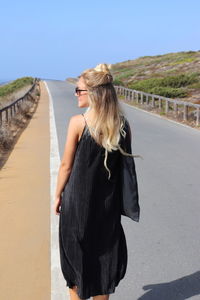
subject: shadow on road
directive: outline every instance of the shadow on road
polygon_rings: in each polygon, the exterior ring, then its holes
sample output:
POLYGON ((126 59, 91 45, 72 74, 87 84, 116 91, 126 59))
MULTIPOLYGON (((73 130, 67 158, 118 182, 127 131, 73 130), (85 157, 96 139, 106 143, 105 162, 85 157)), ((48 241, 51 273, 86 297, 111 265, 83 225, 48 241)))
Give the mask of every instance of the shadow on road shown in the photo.
POLYGON ((198 271, 194 273, 183 277, 173 281, 165 283, 153 284, 147 285, 142 288, 145 290, 150 290, 147 292, 142 296, 137 299, 140 300, 182 300, 187 299, 193 296, 200 294, 200 271, 198 271))

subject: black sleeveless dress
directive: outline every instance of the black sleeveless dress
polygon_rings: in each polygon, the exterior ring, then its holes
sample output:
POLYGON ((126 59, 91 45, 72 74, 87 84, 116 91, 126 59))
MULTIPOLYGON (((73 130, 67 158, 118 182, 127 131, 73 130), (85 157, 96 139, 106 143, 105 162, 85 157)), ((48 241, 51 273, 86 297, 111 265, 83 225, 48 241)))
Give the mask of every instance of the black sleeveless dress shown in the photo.
POLYGON ((104 165, 105 149, 96 143, 89 131, 87 124, 86 122, 81 138, 78 143, 71 173, 67 183, 64 188, 62 196, 59 223, 59 238, 60 260, 62 272, 66 282, 66 286, 71 288, 76 285, 78 294, 81 299, 87 299, 94 296, 114 293, 116 287, 121 279, 125 276, 127 265, 127 246, 124 232, 121 224, 120 203, 121 188, 120 181, 120 172, 119 163, 121 154, 119 150, 111 152, 108 152, 107 165, 111 173, 110 179, 108 181, 108 172, 104 165))

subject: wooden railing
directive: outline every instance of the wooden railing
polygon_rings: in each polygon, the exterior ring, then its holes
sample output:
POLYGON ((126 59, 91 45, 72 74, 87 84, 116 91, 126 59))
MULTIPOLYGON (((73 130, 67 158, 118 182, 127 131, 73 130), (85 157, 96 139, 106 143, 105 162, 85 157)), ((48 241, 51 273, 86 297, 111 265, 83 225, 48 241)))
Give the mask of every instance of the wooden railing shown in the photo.
POLYGON ((0 125, 2 125, 3 121, 4 121, 8 122, 19 110, 20 107, 22 103, 30 99, 30 98, 33 99, 33 97, 32 95, 35 90, 36 86, 38 86, 39 80, 41 79, 35 78, 32 86, 26 94, 22 97, 14 101, 14 102, 7 106, 1 109, 0 110, 0 125))
POLYGON ((196 121, 196 126, 200 126, 200 104, 196 104, 184 101, 172 99, 157 95, 147 93, 127 88, 120 86, 114 86, 118 96, 124 96, 125 100, 138 103, 138 104, 151 106, 153 108, 158 108, 161 112, 164 109, 165 114, 167 115, 169 111, 169 110, 173 110, 174 116, 176 116, 177 117, 179 112, 181 111, 183 120, 187 122, 189 114, 189 109, 191 109, 190 115, 191 113, 196 121))

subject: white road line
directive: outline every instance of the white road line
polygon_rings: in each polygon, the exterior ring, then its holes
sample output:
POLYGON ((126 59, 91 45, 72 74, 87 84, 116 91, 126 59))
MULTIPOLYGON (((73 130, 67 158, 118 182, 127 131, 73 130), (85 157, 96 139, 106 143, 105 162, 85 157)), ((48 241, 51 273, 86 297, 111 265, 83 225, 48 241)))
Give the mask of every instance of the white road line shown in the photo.
POLYGON ((44 83, 48 92, 49 98, 49 109, 50 131, 50 195, 51 201, 50 205, 51 225, 51 284, 51 300, 66 300, 70 299, 69 294, 68 288, 66 287, 66 283, 62 274, 60 264, 59 242, 58 238, 58 234, 59 216, 55 214, 53 210, 53 206, 55 199, 56 183, 58 171, 60 164, 60 157, 59 152, 57 135, 54 114, 53 101, 47 84, 44 80, 44 83))
POLYGON ((139 108, 133 105, 123 102, 121 102, 128 106, 134 108, 132 109, 137 109, 148 114, 150 114, 157 117, 168 121, 174 123, 185 127, 188 128, 195 130, 199 132, 200 132, 200 130, 196 128, 190 126, 176 121, 171 119, 157 114, 152 112, 147 111, 141 108, 139 108))

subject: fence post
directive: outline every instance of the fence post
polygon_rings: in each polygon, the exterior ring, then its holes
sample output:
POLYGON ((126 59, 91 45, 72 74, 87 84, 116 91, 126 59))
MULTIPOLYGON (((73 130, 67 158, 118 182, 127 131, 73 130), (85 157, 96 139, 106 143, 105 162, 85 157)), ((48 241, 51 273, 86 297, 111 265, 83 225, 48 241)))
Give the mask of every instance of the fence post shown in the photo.
POLYGON ((134 101, 134 91, 132 91, 131 100, 134 101))
POLYGON ((132 98, 134 102, 135 99, 135 91, 133 91, 132 98))
POLYGON ((155 107, 155 100, 153 95, 152 98, 152 107, 155 107))
POLYGON ((125 100, 127 100, 127 90, 125 90, 125 100))
POLYGON ((165 102, 166 106, 165 107, 165 113, 167 114, 169 110, 169 101, 167 99, 165 102))
POLYGON ((160 97, 159 98, 159 108, 160 112, 162 108, 162 101, 160 97))
POLYGON ((8 123, 8 110, 6 110, 6 120, 8 123))
POLYGON ((128 100, 128 90, 126 90, 126 100, 128 100))
POLYGON ((141 102, 142 106, 144 102, 143 96, 143 93, 141 91, 141 102))
POLYGON ((136 94, 136 98, 137 104, 139 101, 138 93, 139 95, 138 91, 136 94))
POLYGON ((200 110, 198 106, 196 112, 197 112, 196 119, 196 126, 199 126, 199 123, 200 119, 199 121, 200 117, 200 110))
POLYGON ((132 97, 132 91, 130 91, 129 96, 129 101, 131 101, 132 97))
POLYGON ((188 108, 187 104, 184 103, 184 113, 183 118, 184 116, 184 120, 185 122, 188 118, 188 108))
POLYGON ((128 101, 130 101, 130 96, 131 92, 132 91, 128 90, 128 101))
POLYGON ((174 115, 177 116, 178 108, 178 106, 176 102, 173 103, 174 111, 174 115))
POLYGON ((146 103, 148 106, 149 102, 149 95, 146 95, 146 103))

